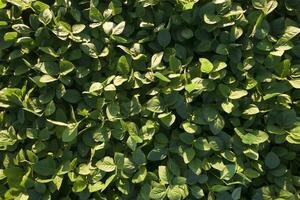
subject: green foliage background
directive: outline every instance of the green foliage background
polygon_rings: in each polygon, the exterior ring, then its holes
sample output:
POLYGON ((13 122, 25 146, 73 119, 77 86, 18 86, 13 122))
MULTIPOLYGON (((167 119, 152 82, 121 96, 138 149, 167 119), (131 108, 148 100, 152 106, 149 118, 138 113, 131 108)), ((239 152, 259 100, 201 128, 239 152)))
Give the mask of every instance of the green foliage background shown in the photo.
POLYGON ((300 200, 300 63, 300 0, 126 0, 0 0, 0 199, 32 200, 47 199, 65 199, 134 200, 162 199, 179 200, 183 199, 234 200, 244 199, 263 200, 300 200))

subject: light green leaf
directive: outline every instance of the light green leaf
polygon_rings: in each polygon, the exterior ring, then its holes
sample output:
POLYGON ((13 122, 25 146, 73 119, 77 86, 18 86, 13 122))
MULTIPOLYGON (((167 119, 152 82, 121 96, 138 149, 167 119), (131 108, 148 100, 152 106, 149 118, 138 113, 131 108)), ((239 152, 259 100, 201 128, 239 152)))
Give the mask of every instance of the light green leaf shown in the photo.
POLYGON ((17 142, 17 138, 16 137, 13 133, 15 132, 11 130, 1 130, 0 133, 0 147, 4 147, 15 144, 17 142))
POLYGON ((39 18, 38 18, 40 22, 44 24, 45 26, 49 24, 52 20, 52 12, 48 9, 46 9, 41 12, 43 13, 40 13, 39 18))
POLYGON ((201 67, 200 65, 201 72, 205 73, 209 73, 213 70, 214 66, 213 65, 208 59, 204 58, 200 58, 199 60, 201 67))
POLYGON ((16 32, 6 32, 4 35, 3 40, 4 38, 4 41, 8 42, 15 41, 17 39, 18 35, 18 33, 16 32))
POLYGON ((166 166, 159 166, 158 169, 158 173, 160 181, 162 184, 169 184, 170 175, 166 166))
POLYGON ((11 26, 13 27, 12 28, 17 32, 21 34, 29 34, 32 30, 27 25, 23 24, 15 24, 11 26))
POLYGON ((243 143, 246 144, 250 144, 248 145, 255 144, 260 144, 268 140, 269 137, 268 134, 262 131, 258 130, 250 130, 249 132, 245 132, 243 129, 239 128, 235 128, 234 130, 237 135, 241 138, 243 143))
POLYGON ((165 82, 171 82, 171 80, 159 72, 155 72, 154 75, 155 77, 165 82))
POLYGON ((83 24, 76 24, 72 26, 72 33, 75 34, 81 33, 85 28, 86 26, 83 24))
POLYGON ((248 105, 248 106, 243 112, 244 115, 254 115, 258 113, 259 113, 259 109, 255 104, 252 104, 248 105))
POLYGON ((82 176, 78 176, 75 181, 72 188, 72 191, 77 193, 78 192, 82 192, 87 186, 87 180, 82 176))
POLYGON ((120 35, 123 31, 125 28, 125 23, 126 25, 125 21, 123 21, 121 22, 113 28, 112 33, 114 35, 120 35))
POLYGON ((162 113, 163 111, 162 103, 160 99, 159 98, 155 96, 155 97, 152 98, 147 102, 146 107, 149 111, 156 113, 162 113))
POLYGON ((239 99, 247 95, 249 93, 245 90, 241 90, 243 89, 234 88, 236 89, 232 89, 229 96, 229 99, 239 99))
POLYGON ((300 77, 299 79, 295 79, 289 80, 289 82, 292 86, 292 87, 296 89, 300 89, 300 77))
POLYGON ((40 77, 39 81, 42 83, 48 83, 56 81, 57 79, 49 75, 44 75, 40 77))
POLYGON ((164 52, 161 52, 154 54, 151 59, 151 68, 155 68, 160 65, 164 54, 164 52))
POLYGON ((175 122, 176 118, 176 116, 174 114, 170 113, 162 113, 164 114, 159 114, 158 117, 163 124, 168 127, 171 127, 174 122, 175 122))
POLYGON ((181 195, 182 197, 181 193, 183 193, 182 188, 181 190, 178 186, 174 185, 176 186, 169 186, 167 192, 167 196, 169 200, 181 200, 181 195))
POLYGON ((157 199, 161 200, 164 199, 165 195, 166 197, 166 191, 167 193, 165 186, 161 185, 159 185, 155 186, 155 187, 151 189, 150 195, 149 195, 151 199, 157 199))
POLYGON ((101 170, 105 172, 111 172, 115 170, 116 168, 116 166, 114 162, 113 158, 107 156, 105 157, 101 160, 96 163, 96 167, 101 170))

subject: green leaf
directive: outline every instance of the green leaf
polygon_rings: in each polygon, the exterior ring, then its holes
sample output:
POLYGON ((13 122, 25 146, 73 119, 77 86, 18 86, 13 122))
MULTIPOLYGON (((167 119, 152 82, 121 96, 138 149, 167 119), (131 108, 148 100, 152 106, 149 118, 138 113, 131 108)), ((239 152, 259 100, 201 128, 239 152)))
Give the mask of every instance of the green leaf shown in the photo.
POLYGON ((59 57, 59 53, 58 55, 53 48, 49 47, 39 47, 39 50, 43 51, 45 53, 50 55, 54 57, 59 57))
POLYGON ((266 166, 270 169, 272 169, 277 168, 280 164, 280 160, 276 153, 272 152, 269 152, 266 156, 264 161, 266 166))
POLYGON ((290 70, 291 62, 289 59, 286 59, 276 65, 275 66, 275 70, 278 75, 282 78, 289 76, 291 69, 290 70))
POLYGON ((129 134, 133 140, 137 143, 142 143, 143 141, 143 140, 139 135, 139 131, 135 123, 133 122, 128 122, 127 125, 127 129, 129 134))
POLYGON ((207 140, 208 139, 202 138, 201 137, 196 140, 195 141, 195 148, 202 151, 209 151, 211 147, 210 146, 210 145, 207 140))
POLYGON ((188 164, 186 163, 189 163, 194 159, 195 155, 196 154, 194 149, 192 148, 188 148, 185 150, 184 151, 182 155, 184 162, 184 163, 188 164))
POLYGON ((118 103, 114 102, 112 103, 111 103, 107 106, 106 111, 107 116, 110 121, 113 121, 120 118, 120 108, 118 103))
POLYGON ((69 127, 65 127, 62 133, 62 141, 65 142, 71 142, 77 137, 78 133, 78 124, 76 123, 72 124, 67 126, 69 127))
POLYGON ((176 72, 181 70, 181 66, 182 64, 180 60, 178 59, 173 55, 172 54, 169 58, 169 64, 172 71, 176 72))
POLYGON ((254 160, 258 160, 259 159, 259 155, 257 151, 251 149, 247 149, 242 152, 248 157, 254 160))
POLYGON ((101 22, 105 19, 104 18, 102 14, 95 6, 93 2, 94 1, 90 1, 89 17, 91 21, 96 22, 101 22))
POLYGON ((224 127, 225 125, 225 121, 223 117, 219 115, 218 116, 215 120, 214 120, 210 122, 209 123, 209 127, 213 134, 215 134, 215 135, 220 133, 224 127))
POLYGON ((191 29, 187 28, 183 29, 181 32, 181 36, 186 39, 191 39, 194 35, 193 31, 191 29))
POLYGON ((188 165, 191 170, 197 175, 200 175, 202 171, 200 166, 202 165, 201 161, 197 158, 196 158, 192 160, 188 165))
POLYGON ((208 59, 204 58, 200 58, 199 60, 201 67, 200 65, 201 72, 205 73, 209 73, 213 70, 214 66, 213 65, 208 59))
POLYGON ((215 107, 214 107, 210 105, 205 105, 203 108, 203 112, 202 110, 204 120, 208 121, 206 122, 211 122, 215 120, 215 118, 216 120, 218 116, 218 112, 215 107))
POLYGON ((148 154, 147 159, 151 161, 157 161, 165 159, 167 155, 167 150, 162 148, 155 148, 151 150, 148 154))
POLYGON ((134 184, 140 183, 144 181, 147 175, 147 168, 145 166, 141 166, 139 170, 133 175, 132 179, 132 183, 136 183, 134 184))
POLYGON ((286 45, 287 43, 288 42, 300 33, 300 29, 299 27, 291 26, 287 26, 285 29, 284 33, 278 41, 277 39, 277 42, 275 46, 275 48, 280 48, 282 46, 286 45))
POLYGON ((123 169, 124 165, 124 161, 125 157, 123 153, 115 152, 114 157, 114 162, 117 168, 119 169, 123 169))
POLYGON ((228 55, 229 53, 228 49, 227 49, 226 45, 222 44, 220 44, 217 46, 216 53, 217 53, 221 55, 228 55))
POLYGON ((231 195, 231 196, 233 200, 237 200, 241 199, 242 188, 241 187, 237 187, 239 188, 234 189, 231 195))
POLYGON ((73 89, 68 89, 62 98, 66 101, 70 103, 78 103, 76 102, 80 101, 81 97, 80 93, 77 90, 73 89))
POLYGON ((75 67, 72 62, 65 60, 61 60, 59 65, 60 67, 60 74, 61 76, 65 76, 74 70, 75 67))
POLYGON ((228 180, 227 181, 229 180, 235 175, 236 171, 236 166, 233 164, 228 164, 230 165, 225 165, 225 168, 221 171, 221 175, 220 178, 224 180, 228 180))
POLYGON ((83 43, 81 44, 80 45, 80 49, 86 54, 93 58, 98 58, 98 53, 96 47, 93 43, 83 43))
POLYGON ((166 29, 162 29, 164 30, 159 31, 157 37, 158 42, 161 46, 165 48, 166 47, 170 44, 171 40, 171 36, 169 31, 166 29))
POLYGON ((133 162, 137 165, 142 165, 146 164, 146 157, 144 153, 141 149, 142 148, 137 148, 136 150, 132 152, 132 156, 133 162))
POLYGON ((116 176, 116 174, 114 174, 112 175, 106 179, 104 184, 101 189, 101 191, 103 191, 115 180, 116 176))
POLYGON ((45 9, 49 9, 50 7, 49 5, 41 1, 27 0, 29 1, 23 0, 21 0, 26 2, 30 3, 28 2, 33 2, 31 6, 32 6, 32 8, 36 11, 34 12, 40 13, 44 11, 45 9))
POLYGON ((52 101, 48 104, 47 105, 45 111, 45 115, 48 116, 52 115, 55 111, 56 109, 56 107, 53 101, 52 101))
POLYGON ((196 199, 200 199, 204 197, 204 192, 202 188, 196 185, 192 185, 194 186, 191 186, 191 190, 192 194, 196 199))
POLYGON ((127 60, 127 57, 125 56, 121 56, 118 61, 117 67, 117 71, 121 73, 121 74, 125 74, 126 75, 130 73, 131 68, 127 60))
POLYGON ((116 168, 116 166, 114 162, 113 158, 107 156, 105 157, 101 160, 96 163, 96 167, 101 170, 105 172, 113 172, 116 168))
POLYGON ((148 200, 152 199, 169 200, 202 199, 215 200, 262 199, 291 200, 298 199, 300 182, 298 170, 300 135, 300 33, 299 19, 300 0, 253 0, 249 1, 219 0, 204 1, 196 0, 112 0, 108 1, 94 0, 0 0, 0 183, 0 199, 45 199, 54 198, 115 200, 124 199, 148 200))
POLYGON ((33 171, 39 175, 44 176, 50 176, 54 174, 56 170, 57 165, 54 159, 50 157, 48 157, 43 159, 38 161, 38 162, 33 165, 33 171))

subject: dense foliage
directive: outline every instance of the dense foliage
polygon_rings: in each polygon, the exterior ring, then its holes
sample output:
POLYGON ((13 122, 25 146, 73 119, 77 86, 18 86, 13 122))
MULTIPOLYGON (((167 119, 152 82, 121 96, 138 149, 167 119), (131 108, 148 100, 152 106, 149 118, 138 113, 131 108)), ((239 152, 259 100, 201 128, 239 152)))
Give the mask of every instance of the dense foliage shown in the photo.
POLYGON ((264 200, 295 200, 300 198, 300 28, 300 0, 98 0, 0 0, 0 199, 26 200, 53 199, 146 200, 150 199, 165 200, 197 199, 236 200, 243 199, 264 200))

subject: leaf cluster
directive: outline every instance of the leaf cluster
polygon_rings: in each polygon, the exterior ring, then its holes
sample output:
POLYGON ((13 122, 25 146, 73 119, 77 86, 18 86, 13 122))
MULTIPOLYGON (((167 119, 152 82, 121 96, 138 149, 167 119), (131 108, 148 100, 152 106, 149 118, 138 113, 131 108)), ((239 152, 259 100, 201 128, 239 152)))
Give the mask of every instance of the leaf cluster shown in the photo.
POLYGON ((185 199, 232 200, 246 199, 261 200, 281 199, 295 200, 300 198, 300 42, 300 0, 93 0, 0 0, 0 199, 33 200, 55 199, 144 200, 181 200, 185 199))

